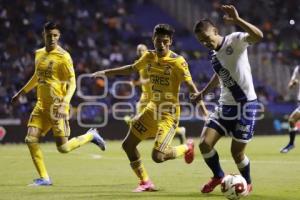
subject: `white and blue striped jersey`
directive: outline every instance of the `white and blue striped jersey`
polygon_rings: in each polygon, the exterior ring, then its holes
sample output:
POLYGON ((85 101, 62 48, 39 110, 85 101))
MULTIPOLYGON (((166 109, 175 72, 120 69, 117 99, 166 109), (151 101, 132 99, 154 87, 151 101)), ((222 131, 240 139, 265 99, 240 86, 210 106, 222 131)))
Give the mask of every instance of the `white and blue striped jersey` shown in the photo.
MULTIPOLYGON (((299 65, 297 65, 294 70, 293 73, 292 78, 291 76, 291 80, 299 80, 300 75, 299 72, 299 65)), ((299 90, 298 88, 298 93, 297 100, 300 101, 300 88, 298 85, 299 90)))
POLYGON ((224 37, 221 45, 219 49, 210 51, 211 61, 214 70, 217 74, 219 78, 221 87, 221 92, 220 96, 219 103, 223 105, 235 105, 242 102, 252 101, 258 98, 257 97, 254 88, 250 66, 247 53, 247 48, 249 44, 245 39, 248 35, 248 33, 240 32, 235 32, 224 37))

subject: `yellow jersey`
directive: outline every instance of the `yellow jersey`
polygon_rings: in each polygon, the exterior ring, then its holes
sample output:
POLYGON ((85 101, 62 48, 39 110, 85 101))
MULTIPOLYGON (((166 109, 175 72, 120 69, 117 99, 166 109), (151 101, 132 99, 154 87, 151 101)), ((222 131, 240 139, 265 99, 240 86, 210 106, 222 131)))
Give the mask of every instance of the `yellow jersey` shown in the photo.
MULTIPOLYGON (((75 74, 71 57, 69 53, 59 46, 57 48, 49 52, 47 52, 45 48, 38 49, 35 53, 35 74, 37 77, 37 106, 41 108, 49 108, 52 104, 57 102, 61 102, 66 95, 67 87, 77 87, 75 86, 70 86, 68 82, 67 82, 71 77, 75 77, 75 74)), ((66 103, 71 102, 68 98, 66 103)))
POLYGON ((179 95, 180 86, 183 81, 191 81, 192 79, 191 75, 188 68, 188 64, 182 56, 178 55, 172 51, 169 51, 167 55, 163 57, 158 57, 155 51, 148 51, 137 61, 133 64, 133 68, 137 71, 145 70, 144 72, 150 80, 149 84, 145 84, 150 88, 150 107, 156 106, 158 109, 162 104, 166 105, 168 104, 179 108, 179 95))
MULTIPOLYGON (((141 89, 142 91, 140 101, 141 102, 143 103, 148 102, 150 101, 151 93, 151 87, 149 83, 148 82, 146 83, 141 85, 141 89)), ((144 69, 139 70, 139 74, 140 78, 146 80, 144 79, 149 79, 149 76, 148 76, 146 68, 142 68, 144 69)))

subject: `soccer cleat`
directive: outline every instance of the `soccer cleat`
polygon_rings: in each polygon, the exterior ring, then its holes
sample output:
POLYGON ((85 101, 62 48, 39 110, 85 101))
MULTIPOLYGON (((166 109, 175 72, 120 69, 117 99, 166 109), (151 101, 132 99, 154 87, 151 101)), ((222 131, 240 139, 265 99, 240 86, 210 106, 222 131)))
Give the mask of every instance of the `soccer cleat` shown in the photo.
POLYGON ((192 139, 188 139, 187 142, 188 149, 185 153, 184 158, 186 163, 189 164, 193 162, 194 158, 194 141, 192 139))
POLYGON ((288 145, 281 149, 280 152, 281 153, 287 153, 294 148, 295 148, 295 145, 288 144, 288 145))
POLYGON ((39 179, 35 179, 34 178, 33 183, 32 183, 27 186, 52 186, 52 183, 50 179, 38 178, 39 179))
POLYGON ((252 184, 247 184, 247 195, 249 195, 252 191, 253 189, 252 184))
POLYGON ((156 190, 154 183, 153 185, 152 181, 148 180, 149 181, 141 181, 136 189, 133 190, 133 192, 150 192, 157 191, 157 188, 156 190))
POLYGON ((220 184, 221 184, 223 178, 213 178, 215 177, 211 178, 211 180, 202 187, 201 192, 204 193, 208 193, 212 192, 215 188, 217 186, 220 184))
POLYGON ((87 133, 91 133, 93 135, 93 139, 90 141, 95 144, 103 151, 105 151, 106 147, 106 144, 104 140, 99 134, 97 130, 98 129, 92 128, 88 130, 87 133))

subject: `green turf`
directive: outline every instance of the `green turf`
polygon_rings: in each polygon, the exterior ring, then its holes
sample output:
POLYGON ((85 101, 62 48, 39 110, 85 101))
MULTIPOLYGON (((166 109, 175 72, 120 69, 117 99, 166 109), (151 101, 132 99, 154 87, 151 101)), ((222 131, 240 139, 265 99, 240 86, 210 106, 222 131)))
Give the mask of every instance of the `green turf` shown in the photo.
MULTIPOLYGON (((154 163, 149 155, 154 141, 145 141, 139 146, 146 167, 151 178, 159 189, 158 192, 136 194, 130 192, 137 184, 137 180, 130 168, 126 156, 122 150, 120 141, 109 141, 107 152, 102 152, 91 144, 83 147, 69 154, 62 155, 57 152, 54 143, 42 144, 48 170, 54 183, 53 187, 43 187, 35 188, 26 186, 31 180, 37 176, 27 149, 26 145, 0 145, 1 168, 0 173, 0 200, 53 200, 100 199, 168 199, 172 200, 181 199, 193 199, 224 200, 219 188, 209 195, 204 195, 199 192, 199 187, 208 180, 211 174, 200 156, 198 149, 196 159, 191 165, 185 164, 182 158, 159 164, 154 163)), ((254 200, 300 200, 300 147, 287 154, 279 154, 279 148, 288 141, 288 137, 272 137, 256 137, 248 146, 247 153, 251 161, 254 190, 251 196, 243 199, 254 200)), ((217 146, 220 156, 222 166, 227 173, 236 173, 237 169, 231 158, 229 147, 230 139, 222 139, 217 146)))

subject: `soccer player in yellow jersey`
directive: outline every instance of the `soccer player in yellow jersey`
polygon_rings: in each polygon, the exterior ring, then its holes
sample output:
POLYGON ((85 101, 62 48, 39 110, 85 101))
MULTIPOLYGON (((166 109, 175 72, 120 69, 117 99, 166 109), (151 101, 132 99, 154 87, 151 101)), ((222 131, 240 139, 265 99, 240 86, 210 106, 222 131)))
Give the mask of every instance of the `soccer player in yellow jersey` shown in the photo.
MULTIPOLYGON (((140 77, 138 81, 133 81, 133 85, 137 85, 141 86, 141 89, 142 91, 140 99, 137 105, 137 113, 141 113, 148 103, 150 99, 151 93, 151 87, 149 83, 150 81, 148 74, 146 69, 142 69, 138 71, 139 77, 140 77)), ((143 54, 147 52, 148 49, 146 45, 142 44, 139 44, 137 47, 137 54, 138 58, 141 58, 143 54)))
POLYGON ((69 53, 63 49, 57 44, 60 37, 60 31, 57 24, 48 21, 44 26, 43 33, 45 47, 37 50, 35 53, 35 71, 33 75, 26 85, 12 98, 12 102, 14 102, 22 95, 26 94, 34 88, 37 87, 37 102, 28 122, 28 131, 25 140, 31 154, 32 159, 39 174, 40 178, 34 180, 31 186, 48 186, 52 185, 51 179, 50 179, 45 166, 42 152, 39 146, 39 139, 47 134, 47 133, 51 128, 54 135, 58 151, 62 153, 67 153, 89 142, 93 142, 103 150, 105 149, 105 143, 98 133, 96 129, 91 129, 85 134, 78 137, 75 137, 68 141, 68 137, 70 136, 70 128, 67 120, 69 113, 70 101, 74 93, 76 85, 75 75, 72 60, 69 53))
MULTIPOLYGON (((132 81, 133 86, 140 86, 142 91, 140 99, 136 107, 137 113, 141 113, 142 111, 147 105, 150 102, 151 92, 150 80, 146 68, 142 68, 144 69, 139 70, 138 75, 139 73, 139 79, 137 80, 132 81)), ((182 144, 186 142, 186 131, 185 127, 181 126, 182 127, 177 126, 175 132, 176 136, 178 136, 181 144, 182 144)), ((139 44, 137 47, 137 55, 139 59, 143 54, 147 52, 148 48, 145 44, 139 44)), ((129 124, 131 120, 130 116, 125 116, 125 122, 129 124)))
MULTIPOLYGON (((175 130, 177 126, 180 112, 178 93, 182 82, 186 83, 191 93, 196 93, 197 89, 193 82, 185 59, 173 52, 169 49, 172 41, 174 30, 169 24, 159 24, 154 27, 153 37, 154 51, 148 51, 137 61, 134 64, 112 69, 95 72, 94 77, 102 76, 127 75, 145 69, 149 77, 150 81, 151 94, 150 101, 144 109, 132 121, 129 132, 123 142, 122 146, 130 161, 131 168, 140 180, 139 186, 133 192, 155 191, 155 186, 151 181, 145 168, 141 161, 141 157, 136 147, 141 141, 151 137, 155 137, 154 146, 152 152, 152 158, 157 164, 184 155, 186 162, 191 163, 194 158, 194 145, 192 140, 188 140, 187 144, 171 147, 170 145, 175 134, 175 130)), ((205 110, 204 104, 201 109, 205 110)))

